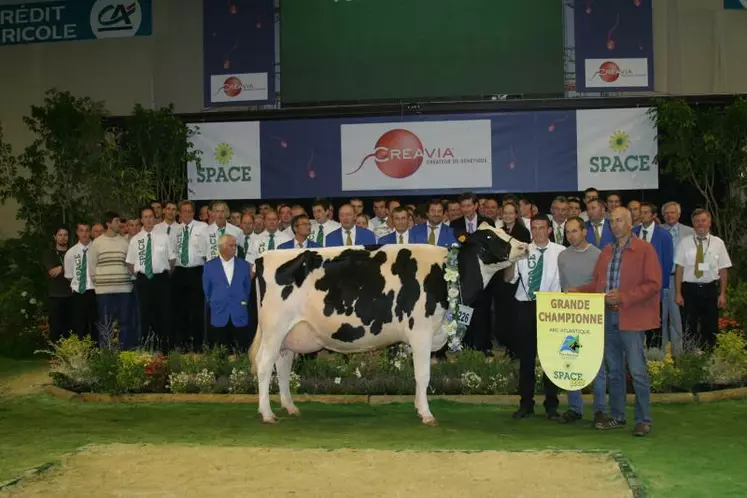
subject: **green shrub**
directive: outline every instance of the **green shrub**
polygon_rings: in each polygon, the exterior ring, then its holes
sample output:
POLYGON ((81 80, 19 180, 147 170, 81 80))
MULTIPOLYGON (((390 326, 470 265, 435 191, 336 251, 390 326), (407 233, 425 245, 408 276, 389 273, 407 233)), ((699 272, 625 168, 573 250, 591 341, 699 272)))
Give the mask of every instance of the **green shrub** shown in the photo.
POLYGON ((736 321, 739 326, 744 327, 747 323, 747 280, 745 280, 729 287, 727 293, 727 302, 724 315, 736 321))
POLYGON ((91 356, 90 360, 91 378, 92 378, 91 389, 94 392, 111 393, 120 393, 118 380, 120 363, 118 351, 104 348, 95 351, 91 356))
POLYGON ((710 367, 710 377, 713 382, 721 384, 727 384, 742 383, 747 376, 747 342, 741 333, 734 331, 728 331, 717 334, 717 345, 713 352, 710 367))

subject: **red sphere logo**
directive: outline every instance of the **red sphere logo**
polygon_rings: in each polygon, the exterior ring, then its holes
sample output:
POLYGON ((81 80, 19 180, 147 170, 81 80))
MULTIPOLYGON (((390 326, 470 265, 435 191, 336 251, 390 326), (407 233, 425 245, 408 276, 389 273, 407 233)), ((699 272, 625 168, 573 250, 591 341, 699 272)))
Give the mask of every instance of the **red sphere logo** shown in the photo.
POLYGON ((607 61, 600 66, 599 73, 601 79, 606 82, 611 83, 615 81, 619 78, 620 74, 620 70, 619 66, 615 63, 611 61, 607 61))
POLYGON ((240 79, 234 76, 231 76, 224 81, 223 88, 223 92, 230 97, 235 97, 239 95, 243 89, 243 85, 240 79))
POLYGON ((408 177, 415 173, 421 167, 425 153, 423 145, 417 136, 408 130, 400 129, 394 129, 383 134, 377 141, 373 152, 365 156, 358 168, 347 174, 350 175, 358 172, 369 158, 373 157, 379 170, 388 177, 401 179, 408 177))

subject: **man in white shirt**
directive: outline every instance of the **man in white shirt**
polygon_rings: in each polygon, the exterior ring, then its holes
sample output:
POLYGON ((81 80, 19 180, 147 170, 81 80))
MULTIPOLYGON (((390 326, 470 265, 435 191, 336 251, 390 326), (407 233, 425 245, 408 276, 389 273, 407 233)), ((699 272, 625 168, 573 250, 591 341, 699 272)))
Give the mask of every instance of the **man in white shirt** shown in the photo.
POLYGON ((153 200, 150 204, 155 218, 154 224, 160 223, 162 221, 163 211, 163 206, 161 202, 157 200, 153 200))
POLYGON ((553 201, 551 205, 552 223, 550 241, 568 247, 569 245, 568 241, 565 236, 565 225, 567 217, 568 207, 567 199, 563 196, 558 196, 553 201))
POLYGON ((392 232, 378 239, 378 244, 411 244, 408 218, 409 213, 405 208, 399 207, 394 209, 392 215, 395 230, 392 232))
POLYGON ((696 209, 692 214, 692 220, 695 233, 693 237, 681 238, 675 254, 676 274, 675 278, 676 292, 675 302, 683 307, 689 333, 698 339, 704 345, 712 347, 716 344, 716 334, 718 330, 718 310, 726 305, 726 295, 728 271, 732 264, 723 240, 711 234, 711 214, 703 209, 696 209))
POLYGON ((242 215, 240 225, 243 235, 237 241, 237 249, 238 251, 237 256, 242 259, 246 259, 247 254, 252 240, 255 236, 254 229, 254 214, 247 212, 242 215))
POLYGON ((157 232, 164 233, 169 236, 173 236, 172 232, 176 229, 178 225, 176 221, 177 206, 175 202, 167 201, 163 210, 163 221, 155 225, 154 230, 157 232))
POLYGON ((265 231, 260 234, 255 236, 251 242, 248 252, 246 256, 246 260, 249 264, 253 275, 254 275, 254 264, 256 260, 263 255, 266 251, 278 249, 280 245, 292 239, 283 232, 278 230, 279 224, 279 220, 278 213, 271 209, 266 211, 264 216, 265 226, 265 231))
POLYGON ((76 235, 79 242, 68 250, 64 259, 64 277, 70 281, 72 292, 73 331, 81 338, 89 336, 98 344, 98 330, 96 326, 97 316, 97 304, 95 292, 89 269, 90 262, 88 252, 91 246, 91 239, 90 226, 85 223, 78 223, 76 227, 76 235))
POLYGON ((202 281, 205 241, 208 225, 194 218, 195 213, 194 202, 187 200, 183 200, 178 204, 180 223, 172 229, 172 241, 175 247, 176 255, 175 269, 172 278, 172 285, 175 292, 174 299, 174 340, 184 347, 197 352, 202 351, 205 334, 205 309, 202 281))
POLYGON ((595 188, 592 187, 585 189, 583 198, 584 204, 587 210, 580 213, 579 215, 584 221, 588 222, 590 219, 588 215, 588 204, 593 200, 597 200, 601 201, 599 194, 599 191, 595 188))
POLYGON ((325 199, 317 199, 312 206, 312 212, 315 223, 312 223, 312 228, 311 239, 321 246, 325 246, 326 236, 340 227, 340 224, 331 219, 331 205, 329 201, 325 199))
POLYGON ((293 219, 291 207, 286 204, 281 204, 277 211, 279 218, 279 225, 278 230, 286 235, 292 239, 294 235, 292 227, 292 219, 293 219))
MULTIPOLYGON (((662 335, 663 347, 666 349, 668 343, 673 343, 674 355, 681 351, 683 336, 683 326, 682 309, 675 301, 676 296, 675 277, 676 265, 673 260, 672 268, 667 270, 669 274, 668 281, 668 293, 662 304, 662 335)), ((662 207, 662 213, 664 220, 663 228, 668 230, 673 242, 673 254, 675 253, 680 241, 695 235, 692 227, 679 223, 681 212, 681 206, 676 202, 667 202, 662 207)))
POLYGON ((135 286, 139 301, 141 325, 140 338, 147 344, 151 342, 150 333, 153 333, 152 344, 162 352, 168 352, 170 347, 178 346, 172 336, 172 294, 170 277, 175 264, 176 254, 172 239, 163 233, 154 232, 155 218, 152 208, 142 208, 140 214, 143 230, 130 241, 126 262, 129 266, 131 273, 136 275, 135 286))
POLYGON ((226 234, 234 236, 237 240, 242 237, 243 233, 240 228, 227 222, 229 211, 228 205, 222 201, 211 201, 209 212, 213 223, 208 226, 204 240, 204 245, 203 254, 206 260, 209 261, 217 257, 219 253, 218 240, 221 236, 226 234))
MULTIPOLYGON (((549 219, 544 214, 532 217, 531 224, 533 241, 529 248, 529 257, 509 267, 505 272, 504 277, 507 282, 514 283, 519 282, 515 296, 516 324, 516 334, 518 334, 520 367, 520 391, 521 399, 519 408, 512 416, 518 419, 534 415, 534 396, 535 372, 537 349, 536 292, 561 292, 558 258, 565 248, 561 245, 549 241, 551 228, 549 219)), ((545 391, 545 399, 544 406, 547 418, 557 421, 560 417, 557 410, 558 406, 557 388, 545 374, 543 380, 545 391)))
POLYGON ((380 198, 376 198, 373 203, 374 215, 369 222, 368 229, 374 232, 377 239, 381 238, 391 232, 388 225, 388 217, 390 213, 387 210, 387 200, 380 198))

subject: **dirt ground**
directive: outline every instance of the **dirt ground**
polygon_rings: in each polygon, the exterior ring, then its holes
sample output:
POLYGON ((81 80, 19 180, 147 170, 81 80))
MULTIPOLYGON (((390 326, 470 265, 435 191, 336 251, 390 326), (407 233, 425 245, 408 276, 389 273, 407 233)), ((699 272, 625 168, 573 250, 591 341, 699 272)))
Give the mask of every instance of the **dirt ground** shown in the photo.
POLYGON ((44 385, 52 384, 46 366, 38 369, 27 372, 17 375, 4 378, 0 378, 0 396, 4 395, 13 396, 20 396, 33 394, 41 391, 44 385))
POLYGON ((432 496, 445 497, 595 497, 628 497, 633 496, 613 459, 607 455, 593 454, 538 452, 429 452, 361 450, 307 450, 231 447, 121 444, 89 447, 64 459, 61 465, 6 491, 6 496, 31 497, 268 497, 353 497, 360 498, 432 496))

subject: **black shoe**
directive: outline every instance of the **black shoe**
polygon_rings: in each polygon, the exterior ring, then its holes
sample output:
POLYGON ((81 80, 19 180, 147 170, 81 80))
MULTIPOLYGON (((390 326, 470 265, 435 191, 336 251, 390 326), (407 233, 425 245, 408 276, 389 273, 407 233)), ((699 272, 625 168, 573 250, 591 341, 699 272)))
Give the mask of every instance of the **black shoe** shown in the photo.
POLYGON ((572 410, 568 410, 561 415, 558 420, 558 423, 563 424, 568 424, 573 423, 582 419, 582 415, 572 410))
POLYGON ((626 425, 626 421, 622 420, 622 421, 614 419, 605 415, 604 419, 600 421, 595 421, 595 428, 599 430, 606 430, 620 428, 624 427, 626 425))
POLYGON ((534 410, 532 409, 520 408, 511 415, 515 419, 519 419, 528 418, 534 416, 534 410))

